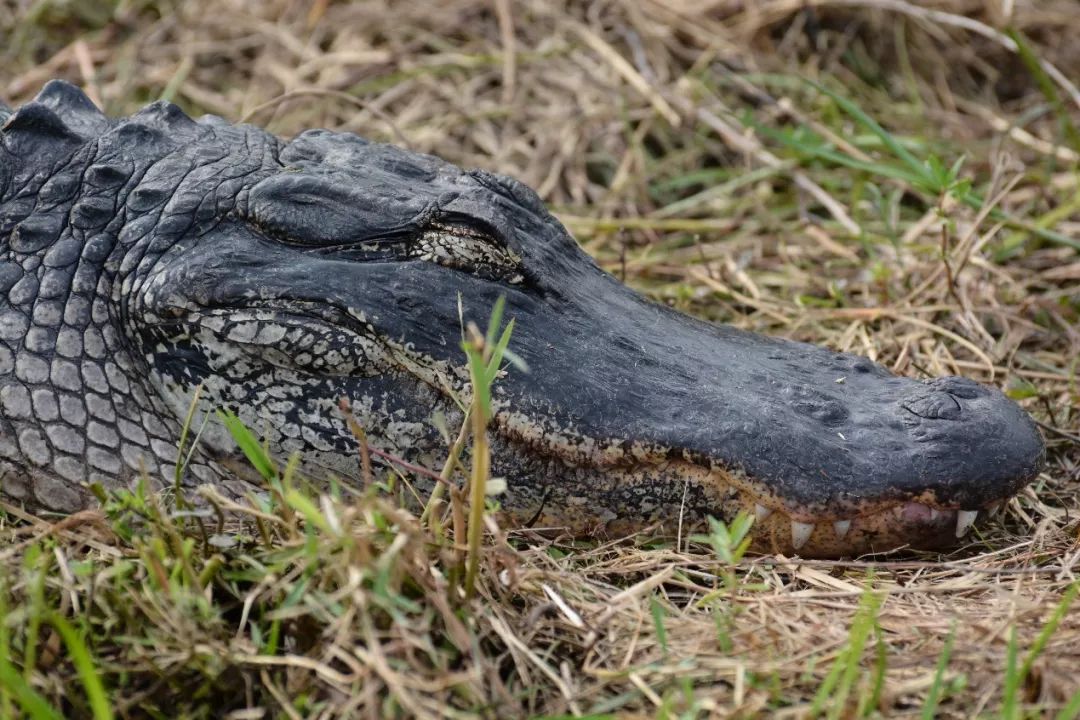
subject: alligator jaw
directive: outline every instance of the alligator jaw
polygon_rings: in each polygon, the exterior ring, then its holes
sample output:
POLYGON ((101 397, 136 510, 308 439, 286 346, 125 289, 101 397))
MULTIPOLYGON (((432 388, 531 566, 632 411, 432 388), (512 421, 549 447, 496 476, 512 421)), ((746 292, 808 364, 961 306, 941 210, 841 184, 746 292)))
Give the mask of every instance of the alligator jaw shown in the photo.
POLYGON ((631 468, 604 468, 603 475, 616 481, 598 494, 588 487, 589 476, 580 469, 565 470, 563 480, 545 499, 542 508, 511 508, 507 518, 512 526, 527 523, 539 530, 568 533, 576 536, 615 537, 641 532, 684 537, 703 528, 706 515, 730 522, 740 511, 755 518, 751 529, 752 549, 758 552, 812 557, 849 557, 904 549, 932 550, 952 547, 969 533, 976 518, 985 518, 999 507, 1003 498, 976 509, 934 507, 934 498, 926 496, 911 500, 868 503, 860 507, 836 508, 790 508, 767 489, 741 475, 682 461, 631 468), (642 491, 654 487, 658 476, 666 479, 670 492, 662 497, 642 491), (626 513, 628 499, 637 504, 626 513))

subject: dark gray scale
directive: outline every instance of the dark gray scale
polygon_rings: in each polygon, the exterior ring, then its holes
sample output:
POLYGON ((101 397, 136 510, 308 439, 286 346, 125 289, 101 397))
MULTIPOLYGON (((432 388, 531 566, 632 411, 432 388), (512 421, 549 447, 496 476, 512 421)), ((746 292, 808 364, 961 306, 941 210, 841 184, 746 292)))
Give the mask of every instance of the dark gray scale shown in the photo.
POLYGON ((977 512, 1012 494, 1038 473, 1044 449, 1031 418, 998 391, 957 377, 921 382, 895 376, 864 358, 699 322, 646 300, 598 269, 531 190, 514 180, 346 134, 312 129, 285 143, 259 129, 210 117, 194 120, 170 103, 155 103, 128 118, 109 120, 75 87, 56 81, 16 112, 0 106, 0 492, 31 506, 69 512, 88 503, 87 483, 118 486, 144 471, 159 482, 171 483, 177 460, 176 438, 201 386, 194 422, 209 421, 183 483, 218 482, 226 492, 240 492, 236 448, 212 412, 222 406, 237 412, 280 458, 299 451, 308 474, 360 479, 355 442, 338 408, 345 397, 375 447, 415 463, 441 467, 447 448, 434 417, 458 424, 471 391, 460 345, 463 320, 483 326, 499 297, 516 323, 511 346, 531 370, 510 370, 497 384, 493 440, 495 473, 509 478, 501 503, 511 522, 539 522, 580 532, 624 532, 755 511, 758 547, 823 555, 942 543, 965 531, 977 512))

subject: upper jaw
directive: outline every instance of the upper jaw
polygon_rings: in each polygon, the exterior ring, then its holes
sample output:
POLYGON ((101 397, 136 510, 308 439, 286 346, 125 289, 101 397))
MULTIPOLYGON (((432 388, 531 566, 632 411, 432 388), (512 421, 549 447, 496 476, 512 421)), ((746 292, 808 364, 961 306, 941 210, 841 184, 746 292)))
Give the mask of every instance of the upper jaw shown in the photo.
POLYGON ((831 450, 827 432, 809 432, 791 444, 802 468, 818 470, 814 475, 792 473, 795 463, 789 463, 771 479, 792 506, 851 514, 912 501, 940 509, 974 510, 1013 495, 1039 473, 1044 457, 1043 441, 1031 417, 999 391, 961 378, 941 378, 925 383, 910 381, 898 386, 891 401, 881 403, 874 418, 853 410, 846 428, 835 429, 845 443, 842 464, 831 450))
MULTIPOLYGON (((951 510, 977 508, 1015 493, 1039 471, 1043 456, 1043 442, 1033 421, 1019 406, 996 389, 957 377, 923 382, 895 376, 865 358, 696 322, 650 305, 650 317, 554 343, 523 321, 514 330, 526 338, 513 344, 533 370, 527 377, 512 372, 505 382, 512 406, 538 416, 547 412, 540 402, 549 401, 562 426, 575 428, 580 436, 616 441, 628 439, 718 465, 753 479, 794 512, 804 509, 816 515, 843 512, 855 514, 873 505, 920 501, 951 510)), ((570 318, 567 326, 601 326, 570 318)))
MULTIPOLYGON (((509 405, 539 417, 554 412, 560 425, 594 441, 599 450, 630 438, 668 458, 684 459, 706 470, 725 472, 740 489, 740 508, 752 512, 759 506, 774 513, 758 522, 758 548, 811 555, 836 555, 889 550, 900 546, 939 547, 956 542, 958 531, 968 530, 973 514, 1012 496, 1039 473, 1044 457, 1043 440, 1030 416, 998 390, 961 378, 941 378, 926 382, 897 377, 864 358, 699 323, 651 305, 649 322, 621 325, 559 347, 528 337, 516 347, 533 370, 528 377, 512 374, 502 383, 509 391, 509 405), (538 398, 563 399, 553 408, 541 407, 538 398), (532 347, 546 348, 543 353, 530 354, 532 347)), ((530 332, 529 323, 518 323, 523 336, 530 332)))

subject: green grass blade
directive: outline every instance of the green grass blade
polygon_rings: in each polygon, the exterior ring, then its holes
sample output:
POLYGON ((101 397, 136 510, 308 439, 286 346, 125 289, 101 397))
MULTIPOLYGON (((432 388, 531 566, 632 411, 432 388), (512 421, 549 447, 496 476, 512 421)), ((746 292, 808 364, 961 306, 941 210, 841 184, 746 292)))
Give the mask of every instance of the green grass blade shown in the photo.
POLYGON ((64 720, 64 716, 43 697, 32 688, 29 684, 15 669, 5 654, 0 659, 0 683, 14 698, 21 708, 25 715, 33 720, 64 720))
POLYGON ((949 661, 955 637, 955 622, 950 630, 938 660, 932 685, 929 690, 921 716, 923 720, 933 720, 936 716, 936 708, 943 695, 944 677, 949 661))
POLYGON ((494 368, 494 373, 490 376, 493 382, 498 370, 501 366, 504 359, 507 360, 519 370, 523 372, 529 372, 528 367, 524 360, 517 356, 508 349, 509 342, 515 325, 515 320, 511 319, 507 324, 493 350, 492 355, 491 367, 494 368))
POLYGON ((84 687, 94 720, 112 720, 113 716, 108 696, 89 649, 78 632, 61 615, 53 614, 49 622, 55 627, 65 644, 68 654, 74 665, 84 687))
POLYGON ((814 717, 820 715, 826 704, 831 703, 828 717, 839 718, 843 713, 848 698, 859 674, 861 659, 866 643, 877 623, 877 615, 884 597, 879 593, 868 591, 864 594, 850 630, 848 643, 837 656, 832 667, 813 698, 809 716, 814 717))
POLYGON ((854 103, 823 85, 812 81, 806 81, 812 86, 822 93, 828 96, 848 115, 867 130, 879 138, 892 154, 903 162, 916 175, 920 177, 926 177, 926 167, 889 132, 854 103))
POLYGON ((666 614, 663 606, 654 596, 650 598, 650 610, 658 642, 664 654, 667 655, 669 649, 665 621, 666 614))
POLYGON ((860 160, 835 150, 827 145, 801 142, 789 133, 781 132, 758 123, 753 123, 756 132, 769 139, 781 144, 807 158, 821 159, 842 167, 862 171, 872 175, 886 177, 917 185, 923 182, 923 175, 910 170, 885 163, 860 160))
POLYGON ((475 395, 475 411, 479 411, 480 419, 485 423, 491 418, 490 391, 490 383, 487 379, 488 373, 482 354, 467 344, 465 348, 470 370, 470 375, 473 379, 473 391, 475 395))
POLYGON ((845 648, 839 655, 814 696, 808 716, 812 718, 820 715, 828 699, 833 695, 833 691, 843 672, 844 668, 844 662, 848 656, 845 648))
POLYGON ((831 719, 838 720, 843 714, 847 699, 851 695, 861 668, 860 661, 868 639, 876 623, 878 609, 881 602, 881 595, 869 591, 864 597, 859 614, 851 630, 851 639, 849 647, 847 660, 844 664, 839 688, 829 715, 831 719))
POLYGON ((336 535, 330 523, 315 503, 300 491, 289 488, 284 495, 284 500, 292 509, 304 517, 308 524, 317 528, 323 533, 329 535, 336 535))
POLYGON ((1077 690, 1065 705, 1058 713, 1055 717, 1055 720, 1076 720, 1080 715, 1080 690, 1077 690))
POLYGON ((186 469, 190 454, 185 458, 185 449, 187 445, 187 441, 198 405, 199 399, 205 385, 201 381, 193 391, 190 403, 180 431, 180 435, 177 447, 177 461, 175 469, 174 486, 175 492, 178 502, 183 503, 183 495, 181 491, 183 475, 186 469))
POLYGON ((218 410, 216 413, 240 449, 259 474, 266 480, 273 480, 277 475, 276 466, 259 441, 235 414, 228 410, 218 410))
POLYGON ((1016 628, 1014 624, 1010 629, 1006 651, 1006 666, 1003 684, 1002 704, 1000 716, 1008 720, 1013 720, 1019 718, 1018 703, 1018 693, 1021 680, 1017 665, 1017 649, 1016 628))
MULTIPOLYGON (((1075 249, 1080 251, 1080 240, 1063 235, 1048 228, 1042 227, 1033 222, 1022 219, 998 208, 993 208, 990 212, 989 217, 996 222, 1001 222, 1012 229, 1020 230, 1045 241, 1075 249)), ((980 210, 983 206, 985 201, 975 193, 969 192, 960 199, 975 210, 980 210)))
POLYGON ((1040 91, 1046 99, 1056 116, 1066 138, 1073 149, 1080 150, 1080 134, 1073 123, 1058 91, 1052 79, 1048 76, 1033 49, 1022 32, 1014 27, 1006 30, 1006 34, 1016 43, 1018 55, 1028 71, 1034 79, 1040 91))
POLYGON ((862 717, 866 717, 875 713, 879 705, 882 693, 884 689, 888 665, 888 654, 887 645, 884 639, 880 624, 875 624, 876 648, 876 654, 873 672, 871 678, 869 695, 862 698, 862 717))
POLYGON ((24 563, 26 570, 32 573, 28 582, 27 604, 28 620, 23 656, 24 676, 28 682, 37 664, 37 649, 41 624, 47 613, 45 595, 45 583, 52 561, 52 554, 44 552, 40 544, 34 544, 27 552, 24 563))
POLYGON ((1029 676, 1034 663, 1040 655, 1065 616, 1080 590, 1080 580, 1070 585, 1059 602, 1050 618, 1042 629, 1032 646, 1019 672, 1019 678, 1021 682, 1029 676))
POLYGON ((502 319, 505 308, 505 295, 499 295, 492 309, 485 337, 485 342, 488 348, 493 347, 496 343, 496 336, 502 323, 502 319))

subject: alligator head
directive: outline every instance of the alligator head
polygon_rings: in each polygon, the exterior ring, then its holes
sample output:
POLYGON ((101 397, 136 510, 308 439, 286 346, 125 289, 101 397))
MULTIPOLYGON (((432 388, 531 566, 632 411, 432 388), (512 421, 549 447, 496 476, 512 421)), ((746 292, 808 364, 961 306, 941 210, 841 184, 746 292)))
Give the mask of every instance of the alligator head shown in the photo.
MULTIPOLYGON (((510 370, 498 381, 492 430, 493 471, 508 481, 501 505, 511 520, 586 534, 688 526, 708 515, 730 518, 740 509, 757 511, 756 536, 760 548, 825 556, 947 543, 967 526, 977 511, 1012 495, 1038 472, 1044 449, 1032 419, 997 390, 955 376, 924 382, 894 376, 865 358, 701 322, 647 300, 600 270, 527 187, 511 179, 344 134, 315 129, 285 143, 259 129, 210 117, 193 121, 172 105, 157 102, 128 119, 108 120, 74 87, 55 82, 4 120, 0 149, 0 462, 5 494, 47 508, 69 511, 85 501, 85 482, 120 483, 142 468, 171 479, 177 458, 176 441, 198 385, 201 415, 223 406, 234 410, 281 457, 300 452, 310 473, 358 478, 357 447, 338 406, 347 397, 374 447, 416 463, 441 466, 447 445, 432 417, 461 422, 460 400, 470 392, 460 344, 462 321, 484 322, 500 295, 516 325, 511 344, 530 372, 510 370)), ((185 483, 230 482, 235 446, 212 418, 186 471, 185 483)))

